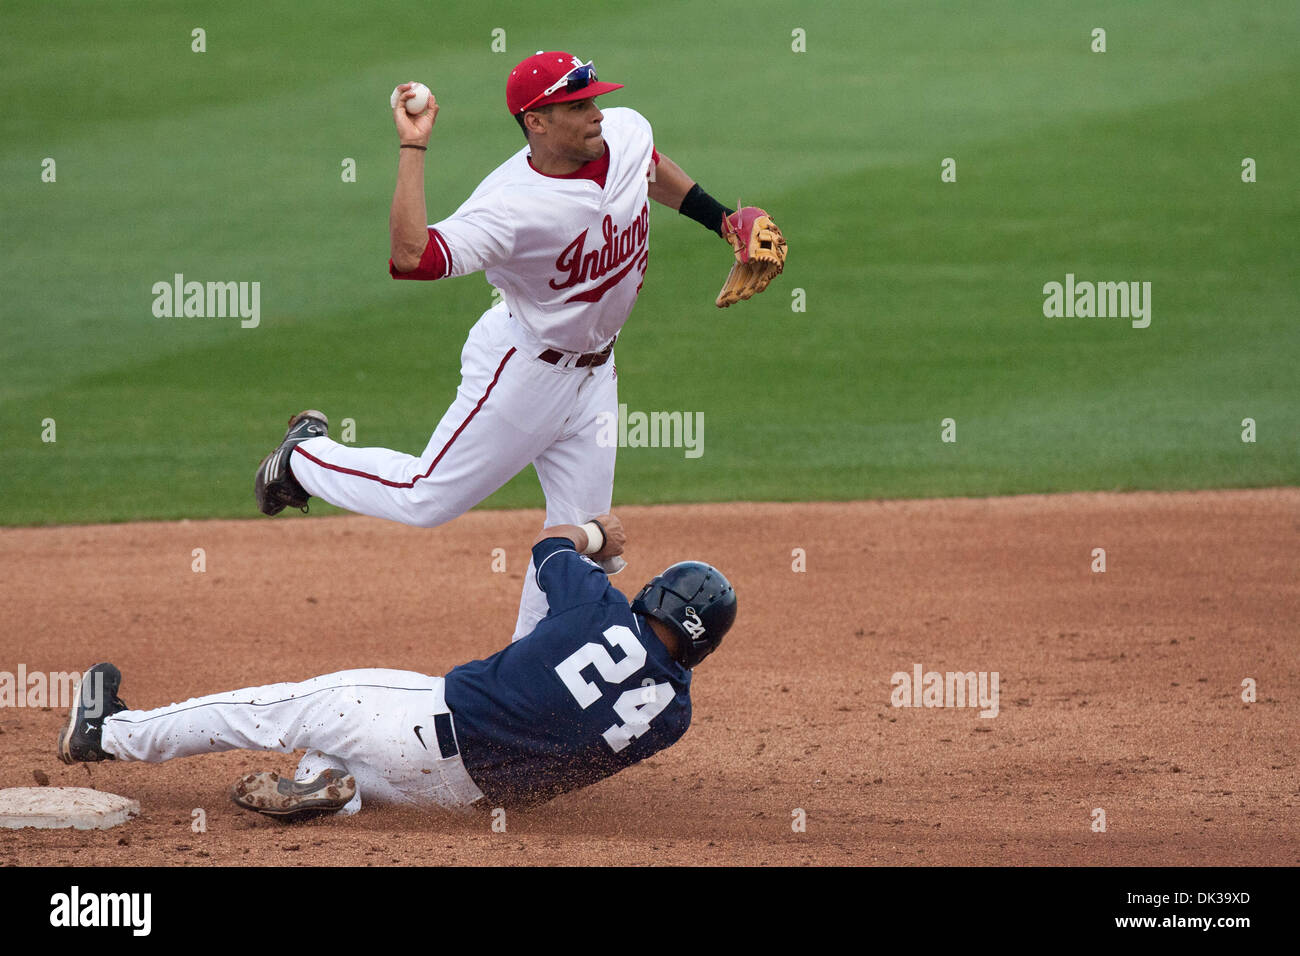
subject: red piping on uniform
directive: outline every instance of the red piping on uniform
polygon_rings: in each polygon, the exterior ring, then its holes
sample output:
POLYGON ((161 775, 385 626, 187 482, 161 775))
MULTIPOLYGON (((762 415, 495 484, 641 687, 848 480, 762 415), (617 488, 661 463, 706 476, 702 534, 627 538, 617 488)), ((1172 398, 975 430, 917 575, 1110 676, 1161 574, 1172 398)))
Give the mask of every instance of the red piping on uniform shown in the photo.
POLYGON ((424 474, 418 476, 407 482, 397 482, 364 472, 327 463, 305 451, 300 444, 294 447, 293 451, 302 454, 309 460, 325 469, 378 482, 386 486, 397 488, 411 488, 418 481, 429 476, 456 439, 467 426, 484 404, 497 382, 507 362, 516 351, 516 347, 511 347, 500 363, 493 379, 474 408, 443 447, 424 474))

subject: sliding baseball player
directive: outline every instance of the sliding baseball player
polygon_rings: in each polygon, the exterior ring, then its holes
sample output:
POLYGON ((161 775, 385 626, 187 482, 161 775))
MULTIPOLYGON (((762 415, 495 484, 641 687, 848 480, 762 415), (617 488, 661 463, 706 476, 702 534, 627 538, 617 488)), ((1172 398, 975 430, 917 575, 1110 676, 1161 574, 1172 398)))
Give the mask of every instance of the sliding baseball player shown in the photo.
POLYGON ((583 526, 561 525, 544 529, 533 544, 534 580, 548 602, 548 614, 530 634, 489 658, 455 667, 445 677, 388 669, 350 670, 310 679, 214 694, 150 710, 130 710, 118 695, 123 675, 109 662, 86 671, 57 748, 65 763, 114 760, 155 762, 234 749, 288 752, 306 750, 292 778, 268 772, 245 775, 231 792, 239 806, 288 821, 329 813, 354 814, 364 802, 464 809, 472 806, 526 808, 599 781, 675 743, 690 725, 692 669, 715 650, 734 622, 738 605, 733 587, 719 571, 698 561, 674 564, 647 583, 631 602, 611 585, 606 573, 580 550, 601 558, 621 554, 626 539, 620 522, 610 514, 583 526))

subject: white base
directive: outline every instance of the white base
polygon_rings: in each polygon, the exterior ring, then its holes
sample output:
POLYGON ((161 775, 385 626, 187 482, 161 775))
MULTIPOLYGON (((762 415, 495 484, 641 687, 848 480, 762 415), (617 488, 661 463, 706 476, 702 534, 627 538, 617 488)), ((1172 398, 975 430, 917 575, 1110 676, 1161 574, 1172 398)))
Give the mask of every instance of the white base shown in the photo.
POLYGON ((54 787, 25 787, 0 789, 0 828, 52 828, 107 829, 129 821, 141 813, 139 802, 118 795, 86 788, 54 787))

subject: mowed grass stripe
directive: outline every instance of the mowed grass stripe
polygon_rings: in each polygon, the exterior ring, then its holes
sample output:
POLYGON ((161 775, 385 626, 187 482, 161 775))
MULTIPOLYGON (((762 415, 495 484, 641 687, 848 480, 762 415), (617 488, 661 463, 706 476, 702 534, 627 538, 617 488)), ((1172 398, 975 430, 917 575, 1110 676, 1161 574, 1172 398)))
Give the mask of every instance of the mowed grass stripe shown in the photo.
MULTIPOLYGON (((1086 55, 1087 27, 1001 5, 975 25, 946 5, 933 14, 888 6, 871 18, 820 9, 805 17, 810 53, 791 55, 784 12, 748 23, 738 38, 770 45, 772 88, 742 131, 718 123, 752 98, 748 72, 720 67, 708 31, 681 39, 664 59, 648 60, 630 44, 601 47, 625 67, 629 91, 608 101, 636 106, 655 121, 659 144, 727 202, 733 190, 774 210, 793 241, 791 266, 765 296, 722 313, 711 307, 726 254, 695 225, 656 208, 649 282, 619 347, 621 396, 632 408, 705 411, 705 457, 687 462, 679 449, 624 449, 619 458, 618 500, 699 500, 998 492, 1079 487, 1203 486, 1295 481, 1294 387, 1294 203, 1281 171, 1295 154, 1292 125, 1278 122, 1297 92, 1295 69, 1279 69, 1295 30, 1266 5, 1245 18, 1199 5, 1200 21, 1105 7, 1112 51, 1086 55), (1113 320, 1043 320, 1039 288, 1069 270, 1086 279, 1151 279, 1156 287, 1154 326, 1140 332, 1113 320), (1237 143, 1248 143, 1270 177, 1242 186, 1237 143), (1243 448, 1235 434, 1246 405, 1269 440, 1243 448), (937 442, 941 416, 959 418, 958 445, 937 442), (939 185, 938 158, 958 158, 959 183, 939 185), (792 288, 808 290, 809 313, 789 312, 792 288)), ((248 475, 289 412, 313 403, 359 417, 359 441, 419 451, 454 390, 460 342, 489 297, 481 276, 416 289, 383 276, 393 159, 384 98, 394 70, 431 80, 448 105, 439 119, 447 150, 431 160, 430 217, 447 213, 520 139, 499 109, 500 85, 481 83, 487 22, 467 17, 430 41, 358 55, 378 30, 340 41, 336 22, 278 48, 276 31, 241 22, 239 78, 205 77, 192 115, 179 117, 141 81, 130 109, 60 131, 73 151, 52 197, 5 176, 6 211, 17 210, 0 345, 4 347, 5 522, 248 514, 248 475), (153 320, 147 286, 175 270, 197 279, 262 279, 265 324, 254 332, 212 320, 153 320), (289 108, 306 87, 337 108, 321 118, 289 108), (38 422, 56 416, 63 448, 40 445, 38 422), (338 181, 339 156, 358 158, 358 183, 338 181), (51 500, 50 477, 88 494, 51 500), (436 59, 445 78, 420 72, 436 59)), ((526 474, 490 503, 537 505, 536 479, 526 474)), ((0 164, 34 184, 29 151, 0 146, 0 164)), ((656 36, 649 14, 619 11, 624 22, 656 36)))

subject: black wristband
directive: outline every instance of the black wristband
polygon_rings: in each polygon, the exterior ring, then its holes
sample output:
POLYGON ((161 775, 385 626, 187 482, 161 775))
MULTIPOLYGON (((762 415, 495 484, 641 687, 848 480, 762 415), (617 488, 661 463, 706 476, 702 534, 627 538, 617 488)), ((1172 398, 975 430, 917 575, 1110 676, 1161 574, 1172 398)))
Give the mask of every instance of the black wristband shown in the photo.
POLYGON ((400 148, 408 148, 417 149, 423 151, 427 151, 427 146, 423 146, 415 144, 401 144, 400 148))
POLYGON ((706 192, 696 183, 691 188, 684 198, 679 209, 680 213, 698 222, 711 231, 722 237, 722 219, 735 211, 724 206, 706 192))

